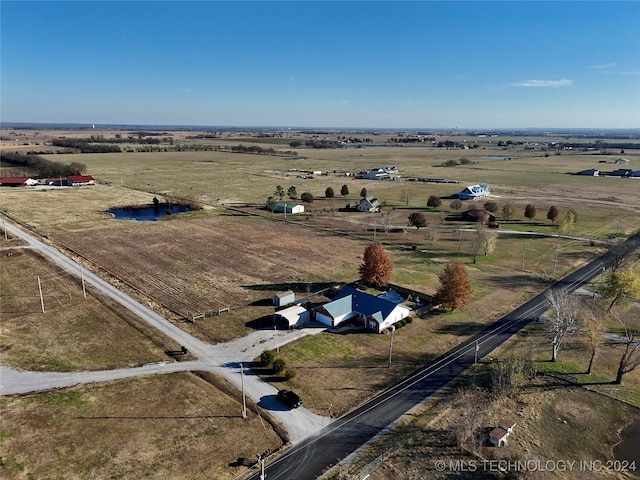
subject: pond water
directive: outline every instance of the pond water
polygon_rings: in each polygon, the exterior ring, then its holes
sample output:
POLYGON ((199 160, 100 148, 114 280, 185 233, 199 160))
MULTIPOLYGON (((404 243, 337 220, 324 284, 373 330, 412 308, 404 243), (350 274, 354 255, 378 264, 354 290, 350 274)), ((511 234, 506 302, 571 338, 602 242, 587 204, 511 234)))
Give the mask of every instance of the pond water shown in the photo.
POLYGON ((615 458, 620 461, 636 462, 635 465, 637 469, 640 469, 640 419, 637 419, 621 431, 621 440, 619 444, 614 447, 614 454, 615 458))
POLYGON ((143 207, 133 207, 113 208, 108 210, 108 212, 115 216, 116 219, 132 219, 140 221, 153 221, 168 215, 171 215, 190 211, 189 207, 178 205, 172 205, 161 204, 143 207))

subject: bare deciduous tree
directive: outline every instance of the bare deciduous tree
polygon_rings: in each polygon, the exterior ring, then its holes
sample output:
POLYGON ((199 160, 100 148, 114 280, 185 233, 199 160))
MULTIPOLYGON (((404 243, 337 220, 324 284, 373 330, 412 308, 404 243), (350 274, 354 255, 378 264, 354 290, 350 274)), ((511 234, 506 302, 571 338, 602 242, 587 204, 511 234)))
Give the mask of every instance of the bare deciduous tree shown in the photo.
POLYGON ((548 305, 551 310, 548 321, 548 327, 552 345, 552 362, 556 362, 559 350, 566 339, 576 330, 579 311, 579 306, 577 300, 569 294, 568 290, 562 289, 549 289, 545 295, 548 305))
MULTIPOLYGON (((632 371, 640 364, 640 318, 633 318, 625 320, 618 317, 619 322, 623 328, 624 333, 622 337, 623 351, 619 364, 614 384, 622 384, 623 375, 632 371)), ((618 316, 615 312, 613 316, 618 316)))
POLYGON ((610 317, 607 312, 601 301, 595 301, 591 303, 590 308, 586 309, 582 318, 582 326, 584 327, 588 345, 591 350, 589 362, 586 372, 590 376, 593 364, 603 340, 607 325, 607 321, 610 317))
POLYGON ((437 241, 439 237, 440 233, 440 231, 435 223, 429 223, 426 225, 425 238, 425 239, 429 241, 431 245, 434 245, 437 241))
POLYGON ((454 406, 463 413, 457 418, 452 426, 452 431, 459 448, 472 453, 476 452, 482 443, 481 433, 482 432, 480 427, 484 426, 484 421, 490 411, 492 403, 490 397, 486 391, 479 388, 469 388, 467 389, 461 389, 456 392, 454 399, 454 406))

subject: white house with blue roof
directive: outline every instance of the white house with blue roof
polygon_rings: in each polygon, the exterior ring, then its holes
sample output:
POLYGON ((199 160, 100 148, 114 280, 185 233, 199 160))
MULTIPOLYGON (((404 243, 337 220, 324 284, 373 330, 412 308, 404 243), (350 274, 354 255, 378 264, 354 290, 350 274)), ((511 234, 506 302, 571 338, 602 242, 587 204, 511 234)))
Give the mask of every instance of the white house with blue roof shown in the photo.
POLYGON ((337 328, 347 320, 354 319, 362 324, 366 330, 381 333, 397 322, 409 316, 411 310, 399 303, 360 291, 345 285, 332 301, 314 309, 315 319, 331 328, 337 328))

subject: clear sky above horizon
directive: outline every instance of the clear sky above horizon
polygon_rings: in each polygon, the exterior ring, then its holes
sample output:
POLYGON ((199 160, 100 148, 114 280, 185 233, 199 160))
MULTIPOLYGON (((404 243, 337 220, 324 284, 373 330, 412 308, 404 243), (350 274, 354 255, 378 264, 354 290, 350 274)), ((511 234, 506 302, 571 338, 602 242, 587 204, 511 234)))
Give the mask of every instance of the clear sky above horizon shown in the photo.
POLYGON ((640 128, 640 1, 469 2, 455 1, 369 2, 249 1, 162 1, 44 2, 3 0, 0 4, 0 120, 4 122, 249 126, 278 126, 362 128, 640 128))

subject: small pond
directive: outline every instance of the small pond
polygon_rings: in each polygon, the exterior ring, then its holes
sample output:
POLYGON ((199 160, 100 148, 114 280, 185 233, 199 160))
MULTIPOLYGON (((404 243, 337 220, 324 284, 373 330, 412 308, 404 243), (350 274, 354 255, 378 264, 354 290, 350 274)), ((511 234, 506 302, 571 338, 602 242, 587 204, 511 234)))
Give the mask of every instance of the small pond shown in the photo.
POLYGON ((621 441, 614 447, 614 455, 617 460, 621 461, 636 462, 635 465, 636 469, 640 468, 640 419, 637 419, 621 431, 621 441))
POLYGON ((126 207, 109 209, 107 212, 113 215, 117 219, 132 219, 140 221, 153 221, 166 216, 190 211, 190 208, 186 206, 171 204, 173 205, 161 204, 156 205, 139 207, 126 207))

